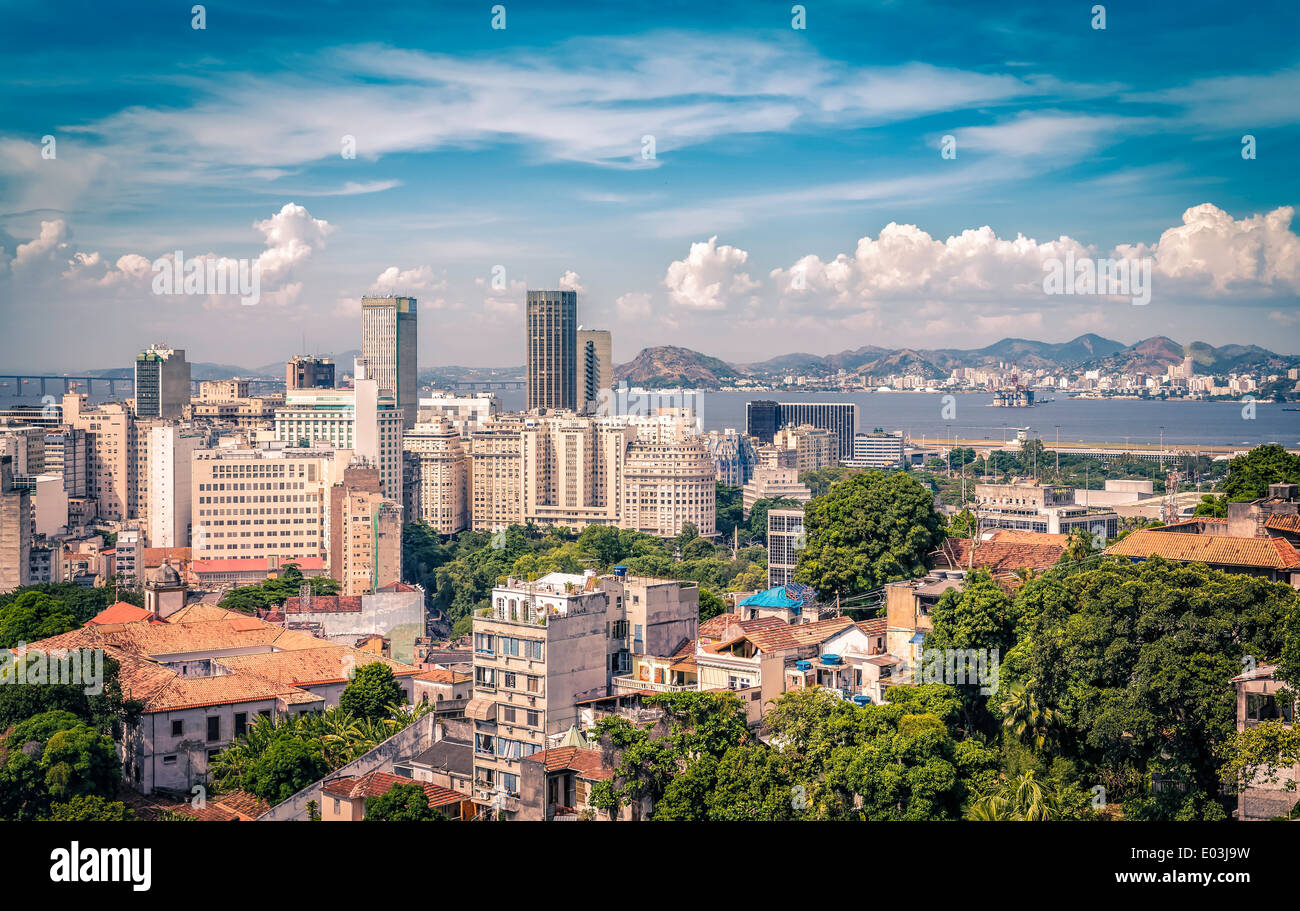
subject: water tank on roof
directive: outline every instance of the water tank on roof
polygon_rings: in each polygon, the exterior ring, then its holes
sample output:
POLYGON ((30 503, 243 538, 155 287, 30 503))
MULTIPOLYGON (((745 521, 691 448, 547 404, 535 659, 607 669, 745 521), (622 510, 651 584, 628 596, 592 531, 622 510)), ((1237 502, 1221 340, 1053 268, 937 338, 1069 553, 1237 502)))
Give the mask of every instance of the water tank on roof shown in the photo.
POLYGON ((841 655, 830 653, 820 655, 821 662, 826 665, 840 665, 842 662, 841 655))
POLYGON ((626 577, 627 573, 627 565, 616 565, 613 569, 614 577, 626 577))
POLYGON ((856 695, 851 698, 853 702, 860 707, 864 707, 872 703, 869 696, 863 695, 856 695))
POLYGON ((807 671, 811 669, 811 662, 807 660, 798 660, 795 665, 798 671, 807 671))

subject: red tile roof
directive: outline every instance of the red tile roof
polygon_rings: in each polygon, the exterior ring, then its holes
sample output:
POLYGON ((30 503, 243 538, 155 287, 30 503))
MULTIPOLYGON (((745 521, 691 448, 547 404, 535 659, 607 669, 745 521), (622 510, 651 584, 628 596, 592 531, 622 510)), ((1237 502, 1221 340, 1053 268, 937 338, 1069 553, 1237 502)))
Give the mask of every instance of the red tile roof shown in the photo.
POLYGON ((604 763, 601 750, 568 746, 555 748, 536 753, 524 760, 543 763, 547 771, 573 770, 586 779, 602 780, 612 778, 614 773, 614 769, 604 763))
POLYGON ((375 797, 386 793, 398 784, 416 784, 421 786, 427 795, 430 807, 437 807, 457 804, 468 798, 458 792, 427 782, 421 782, 384 772, 375 771, 359 777, 348 776, 332 779, 322 783, 322 793, 332 796, 350 799, 375 797))
POLYGON ((152 619, 152 613, 141 607, 122 601, 118 601, 97 614, 87 622, 98 625, 138 622, 152 619))
MULTIPOLYGON (((1035 543, 1027 539, 1035 533, 1021 532, 1016 539, 1000 539, 996 536, 990 539, 975 542, 973 556, 971 539, 948 538, 934 555, 934 564, 937 568, 966 569, 971 567, 991 570, 995 572, 1007 572, 1023 568, 1040 570, 1049 568, 1057 563, 1066 549, 1065 543, 1052 540, 1035 543)), ((1043 534, 1042 538, 1055 539, 1067 536, 1043 534)))
POLYGON ((299 596, 287 598, 282 610, 285 614, 309 612, 330 613, 341 613, 362 612, 362 596, 318 595, 312 595, 309 606, 304 607, 299 596))
POLYGON ((1268 516, 1264 527, 1271 529, 1298 534, 1300 534, 1300 515, 1295 514, 1287 515, 1275 515, 1268 516))
POLYGON ((875 618, 867 620, 858 621, 855 625, 868 635, 877 636, 884 636, 887 631, 887 618, 875 618))
POLYGON ((1184 562, 1200 562, 1213 565, 1279 570, 1300 570, 1300 554, 1286 539, 1265 537, 1238 537, 1222 535, 1205 535, 1145 529, 1133 532, 1107 549, 1106 554, 1140 558, 1157 555, 1166 559, 1184 562))

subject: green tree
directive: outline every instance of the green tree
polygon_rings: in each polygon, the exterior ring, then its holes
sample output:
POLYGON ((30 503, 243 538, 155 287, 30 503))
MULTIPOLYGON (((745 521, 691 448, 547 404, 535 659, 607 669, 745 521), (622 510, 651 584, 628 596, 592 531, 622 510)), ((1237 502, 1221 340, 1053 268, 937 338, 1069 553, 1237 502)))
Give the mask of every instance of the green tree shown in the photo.
POLYGON ((382 662, 377 661, 357 668, 352 679, 345 688, 340 698, 340 708, 359 719, 383 720, 389 716, 391 707, 404 702, 404 695, 389 666, 382 662))
POLYGON ((429 805, 428 798, 424 788, 415 783, 404 783, 396 785, 383 794, 367 799, 364 820, 369 821, 402 822, 415 822, 445 820, 445 816, 429 805))
POLYGON ((758 499, 750 509, 749 530, 752 540, 767 543, 767 514, 772 509, 798 508, 802 505, 799 500, 783 497, 758 499))
POLYGON ((871 471, 856 475, 833 486, 828 494, 810 501, 805 507, 806 546, 800 551, 796 579, 812 586, 824 600, 870 591, 888 582, 923 575, 927 558, 944 539, 944 520, 934 511, 931 492, 909 473, 871 471))
POLYGON ((67 711, 56 710, 32 717, 14 726, 5 738, 4 763, 0 768, 0 818, 13 820, 40 818, 46 815, 52 803, 69 801, 78 796, 113 795, 121 774, 113 741, 67 711))
POLYGON ((135 812, 119 801, 109 801, 99 795, 76 795, 66 801, 53 803, 46 818, 51 821, 66 822, 84 822, 93 821, 116 822, 130 821, 135 819, 135 812))
POLYGON ((35 591, 26 591, 0 609, 0 648, 15 648, 21 643, 31 643, 75 629, 78 625, 72 612, 65 603, 46 594, 35 591))
POLYGON ((1233 458, 1229 464, 1227 476, 1224 481, 1223 489, 1230 501, 1243 501, 1265 497, 1270 483, 1300 483, 1300 455, 1293 455, 1279 444, 1268 444, 1254 449, 1246 454, 1233 458))
POLYGON ((726 604, 720 596, 701 586, 699 594, 699 622, 703 622, 727 612, 726 604))
POLYGON ((324 757, 321 742, 298 737, 288 737, 277 740, 252 761, 241 782, 242 788, 274 805, 281 802, 323 777, 330 769, 324 757))

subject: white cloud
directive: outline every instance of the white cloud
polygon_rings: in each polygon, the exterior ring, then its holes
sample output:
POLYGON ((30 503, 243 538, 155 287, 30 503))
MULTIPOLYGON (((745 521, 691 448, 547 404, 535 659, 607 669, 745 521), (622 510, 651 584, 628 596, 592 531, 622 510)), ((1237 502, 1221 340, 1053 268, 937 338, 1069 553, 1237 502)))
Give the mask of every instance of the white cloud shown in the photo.
POLYGON ((559 289, 573 291, 580 293, 585 292, 585 288, 581 283, 579 274, 571 270, 567 270, 559 280, 559 289))
POLYGON ((268 248, 257 258, 264 280, 276 281, 290 274, 295 267, 310 257, 314 250, 324 246, 326 236, 335 229, 326 220, 314 218, 303 206, 287 202, 279 212, 267 219, 254 223, 254 227, 263 233, 268 248))
POLYGON ((396 266, 391 266, 384 270, 375 280, 370 289, 371 293, 377 295, 411 294, 445 289, 447 284, 445 278, 436 274, 430 265, 422 265, 413 269, 403 270, 396 266))
POLYGON ((706 242, 693 243, 687 257, 669 264, 664 281, 673 303, 686 308, 700 310, 718 310, 726 308, 730 302, 759 286, 743 268, 748 259, 748 252, 735 247, 717 244, 717 237, 713 236, 706 242))

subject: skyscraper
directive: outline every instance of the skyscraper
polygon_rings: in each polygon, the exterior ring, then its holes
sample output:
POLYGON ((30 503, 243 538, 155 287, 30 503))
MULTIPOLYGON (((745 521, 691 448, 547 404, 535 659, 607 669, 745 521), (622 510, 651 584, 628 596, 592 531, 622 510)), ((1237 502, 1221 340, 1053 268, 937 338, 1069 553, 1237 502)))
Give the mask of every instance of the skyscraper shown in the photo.
POLYGON ((378 381, 381 396, 392 396, 403 413, 403 426, 407 428, 414 426, 418 411, 417 366, 417 300, 411 297, 362 297, 362 358, 368 362, 368 376, 378 381))
POLYGON ((527 383, 526 408, 530 410, 539 408, 577 410, 580 404, 578 398, 577 296, 575 291, 528 290, 526 305, 526 347, 527 383))
POLYGON ((612 389, 614 384, 613 375, 611 333, 607 330, 578 330, 577 337, 580 377, 580 396, 584 411, 595 412, 601 390, 612 389))
POLYGON ((184 349, 174 349, 162 344, 154 344, 137 356, 135 363, 135 415, 142 419, 158 418, 173 419, 182 417, 184 409, 191 401, 191 382, 190 365, 186 362, 184 349))

